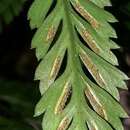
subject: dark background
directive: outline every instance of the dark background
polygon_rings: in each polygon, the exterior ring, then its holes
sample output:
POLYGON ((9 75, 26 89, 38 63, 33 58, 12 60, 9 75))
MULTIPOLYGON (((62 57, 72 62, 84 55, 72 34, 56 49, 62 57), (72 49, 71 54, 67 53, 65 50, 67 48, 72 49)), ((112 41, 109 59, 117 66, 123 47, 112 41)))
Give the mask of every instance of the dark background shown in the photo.
MULTIPOLYGON (((35 54, 35 50, 30 50, 31 44, 31 40, 33 36, 34 32, 30 29, 29 25, 29 21, 27 21, 27 13, 30 6, 33 0, 28 0, 24 5, 22 10, 19 16, 15 17, 11 23, 7 25, 3 24, 3 30, 0 35, 0 130, 7 130, 9 129, 14 130, 40 130, 40 118, 38 119, 32 118, 33 114, 34 107, 40 96, 38 88, 38 82, 33 82, 34 74, 35 70, 38 63, 35 54)), ((121 49, 114 51, 119 60, 119 64, 120 64, 119 68, 129 76, 130 76, 130 18, 130 0, 112 0, 113 7, 107 7, 106 10, 110 11, 120 21, 111 25, 116 29, 118 35, 118 39, 114 39, 121 47, 121 49)), ((121 97, 121 102, 125 109, 130 116, 130 82, 127 80, 129 91, 119 90, 121 97)), ((125 119, 127 120, 123 120, 125 130, 130 130, 130 119, 125 119)))

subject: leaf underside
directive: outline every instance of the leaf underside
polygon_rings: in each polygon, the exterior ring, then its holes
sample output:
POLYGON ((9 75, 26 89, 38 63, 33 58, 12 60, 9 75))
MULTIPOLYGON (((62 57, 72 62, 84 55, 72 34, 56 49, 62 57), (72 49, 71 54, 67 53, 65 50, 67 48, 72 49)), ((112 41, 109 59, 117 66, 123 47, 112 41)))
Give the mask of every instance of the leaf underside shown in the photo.
POLYGON ((0 0, 0 33, 2 31, 3 25, 4 24, 9 24, 13 20, 15 16, 18 16, 22 8, 24 3, 26 0, 0 0))
POLYGON ((36 34, 34 36, 32 42, 32 48, 36 48, 36 55, 40 63, 36 71, 35 79, 40 81, 40 90, 42 97, 38 103, 35 110, 35 116, 38 116, 44 113, 43 123, 42 124, 44 130, 114 130, 123 130, 123 127, 120 118, 125 118, 127 115, 118 102, 119 98, 118 88, 127 89, 126 85, 124 81, 129 79, 126 75, 114 66, 119 64, 111 49, 118 49, 120 47, 109 38, 117 38, 116 33, 109 23, 117 22, 113 15, 104 10, 104 6, 110 6, 111 4, 109 0, 49 0, 46 1, 42 0, 35 0, 30 9, 28 15, 28 19, 30 19, 30 25, 32 29, 37 28, 36 34))

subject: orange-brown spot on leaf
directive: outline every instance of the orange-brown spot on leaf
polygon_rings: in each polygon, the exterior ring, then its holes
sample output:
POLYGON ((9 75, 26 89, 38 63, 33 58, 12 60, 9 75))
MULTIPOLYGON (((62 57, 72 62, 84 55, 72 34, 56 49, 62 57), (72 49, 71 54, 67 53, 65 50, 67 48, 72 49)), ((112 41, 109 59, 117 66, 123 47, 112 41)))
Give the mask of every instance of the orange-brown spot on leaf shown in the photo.
POLYGON ((93 124, 89 122, 88 124, 89 130, 98 130, 98 128, 93 124))
POLYGON ((62 59, 59 55, 55 60, 53 64, 53 65, 50 75, 50 79, 55 79, 57 75, 60 68, 62 61, 62 59))
POLYGON ((65 117, 61 122, 58 128, 56 129, 59 130, 67 130, 67 129, 69 125, 71 120, 67 117, 65 117))
POLYGON ((95 64, 93 64, 93 63, 86 53, 82 52, 81 51, 80 56, 81 58, 86 67, 89 71, 94 77, 98 83, 102 86, 105 86, 105 82, 103 78, 100 73, 95 64))
POLYGON ((53 26, 49 28, 48 33, 46 39, 47 43, 49 41, 52 41, 54 39, 56 32, 56 30, 53 26))
POLYGON ((76 4, 74 4, 74 8, 77 9, 75 10, 79 12, 77 13, 79 13, 93 26, 91 27, 98 28, 99 26, 99 24, 95 18, 81 6, 79 2, 76 2, 76 4))
POLYGON ((106 115, 103 107, 95 96, 90 88, 90 86, 89 88, 87 84, 87 89, 85 90, 85 94, 91 104, 96 112, 102 117, 106 119, 106 115))
POLYGON ((96 43, 92 36, 91 36, 89 32, 88 32, 84 29, 83 28, 82 35, 83 39, 85 40, 88 45, 95 53, 99 54, 100 52, 99 48, 96 46, 96 43))
POLYGON ((55 114, 60 114, 63 110, 66 105, 67 100, 69 97, 71 93, 71 86, 70 82, 67 82, 65 85, 61 95, 60 98, 59 98, 55 108, 55 114))

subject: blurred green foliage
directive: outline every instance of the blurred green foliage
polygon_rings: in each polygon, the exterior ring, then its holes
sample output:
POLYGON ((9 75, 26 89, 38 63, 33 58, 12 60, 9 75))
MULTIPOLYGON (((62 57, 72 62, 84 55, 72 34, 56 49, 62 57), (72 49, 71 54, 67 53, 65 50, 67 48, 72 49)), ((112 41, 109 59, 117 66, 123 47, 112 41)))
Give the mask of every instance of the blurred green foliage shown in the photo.
POLYGON ((25 83, 18 81, 0 80, 0 130, 10 130, 8 129, 15 130, 35 130, 35 126, 38 130, 38 120, 34 120, 33 117, 33 111, 35 104, 37 101, 39 97, 38 86, 34 83, 25 83))
POLYGON ((26 0, 0 0, 0 33, 2 31, 3 25, 10 24, 8 23, 12 22, 15 16, 18 16, 23 7, 23 3, 24 4, 26 0))

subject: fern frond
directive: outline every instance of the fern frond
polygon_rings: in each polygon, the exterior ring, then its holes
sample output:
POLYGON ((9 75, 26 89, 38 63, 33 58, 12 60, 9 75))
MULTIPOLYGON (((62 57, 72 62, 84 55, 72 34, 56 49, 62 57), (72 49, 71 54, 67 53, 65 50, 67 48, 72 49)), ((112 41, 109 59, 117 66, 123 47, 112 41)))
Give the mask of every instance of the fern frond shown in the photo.
POLYGON ((37 31, 32 41, 32 48, 36 48, 36 53, 38 60, 42 60, 41 61, 36 71, 35 79, 40 81, 40 90, 42 97, 36 107, 35 112, 35 116, 38 116, 44 113, 44 116, 42 125, 44 130, 106 130, 112 130, 113 128, 116 130, 123 130, 120 118, 128 117, 122 108, 119 103, 119 97, 118 88, 127 89, 126 85, 124 81, 128 79, 126 75, 115 67, 118 63, 116 57, 111 50, 119 48, 120 47, 109 38, 117 38, 116 33, 109 23, 110 22, 115 22, 117 21, 113 15, 104 10, 104 6, 112 5, 109 0, 53 0, 55 1, 49 0, 45 1, 39 0, 35 0, 30 9, 28 15, 29 20, 30 18, 30 25, 32 29, 37 27, 37 31), (68 60, 63 73, 59 75, 62 64, 64 63, 64 59, 68 60), (86 75, 86 73, 84 70, 84 66, 88 70, 92 77, 86 75))
POLYGON ((5 24, 9 24, 13 19, 15 16, 18 16, 22 8, 24 3, 26 0, 0 0, 0 30, 2 31, 3 22, 5 24))

